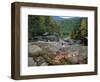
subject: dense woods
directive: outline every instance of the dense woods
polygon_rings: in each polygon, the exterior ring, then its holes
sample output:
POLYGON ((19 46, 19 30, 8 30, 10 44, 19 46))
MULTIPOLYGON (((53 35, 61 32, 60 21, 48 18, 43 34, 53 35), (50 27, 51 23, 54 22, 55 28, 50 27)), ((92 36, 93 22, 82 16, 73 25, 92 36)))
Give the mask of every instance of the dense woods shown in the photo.
MULTIPOLYGON (((55 35, 55 36, 60 38, 63 39, 67 37, 70 37, 71 39, 78 40, 82 40, 84 44, 84 42, 87 37, 87 33, 88 35, 87 31, 88 27, 87 26, 87 18, 81 17, 74 17, 66 19, 61 18, 56 16, 39 16, 29 15, 28 18, 28 33, 29 41, 34 41, 38 39, 36 37, 38 36, 42 36, 46 34, 46 33, 50 35, 55 35)), ((85 43, 86 45, 86 42, 85 43)))
POLYGON ((28 23, 29 27, 28 25, 28 34, 29 32, 28 36, 29 34, 29 39, 30 41, 34 41, 34 38, 37 36, 41 36, 45 34, 46 33, 51 34, 49 35, 54 35, 58 36, 60 31, 60 25, 55 21, 54 21, 52 17, 48 16, 35 16, 29 15, 28 20, 29 20, 28 23))

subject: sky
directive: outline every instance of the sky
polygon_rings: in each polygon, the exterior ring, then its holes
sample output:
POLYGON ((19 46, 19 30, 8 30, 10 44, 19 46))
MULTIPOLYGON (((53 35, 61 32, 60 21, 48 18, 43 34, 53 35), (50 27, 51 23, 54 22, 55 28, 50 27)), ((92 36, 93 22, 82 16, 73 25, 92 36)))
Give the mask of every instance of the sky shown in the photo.
POLYGON ((66 19, 72 18, 74 17, 66 16, 58 16, 61 18, 66 19))

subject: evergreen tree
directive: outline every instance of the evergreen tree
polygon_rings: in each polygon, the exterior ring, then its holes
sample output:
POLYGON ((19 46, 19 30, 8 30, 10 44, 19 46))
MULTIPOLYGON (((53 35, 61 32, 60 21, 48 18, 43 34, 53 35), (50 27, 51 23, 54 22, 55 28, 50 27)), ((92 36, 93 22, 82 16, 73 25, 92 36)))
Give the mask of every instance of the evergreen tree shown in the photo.
POLYGON ((80 24, 80 26, 76 28, 75 26, 73 30, 72 31, 72 33, 71 31, 69 36, 73 39, 80 40, 82 39, 83 41, 87 36, 87 28, 88 30, 87 25, 87 19, 86 18, 82 18, 80 24))

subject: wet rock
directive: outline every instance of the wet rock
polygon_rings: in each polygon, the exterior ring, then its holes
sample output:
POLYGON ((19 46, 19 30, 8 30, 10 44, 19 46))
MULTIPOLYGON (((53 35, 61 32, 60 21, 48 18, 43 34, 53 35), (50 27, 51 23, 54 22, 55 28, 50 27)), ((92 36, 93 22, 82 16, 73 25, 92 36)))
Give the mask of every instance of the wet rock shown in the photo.
POLYGON ((28 65, 31 66, 36 66, 37 64, 33 59, 32 57, 28 57, 28 65))
POLYGON ((42 66, 48 66, 48 63, 45 62, 40 65, 42 66))
POLYGON ((58 50, 58 49, 53 46, 49 45, 46 46, 42 48, 42 53, 47 54, 51 54, 51 55, 56 53, 58 50))
POLYGON ((38 56, 42 50, 43 49, 36 45, 29 45, 28 51, 29 53, 29 57, 31 57, 38 56))
POLYGON ((82 41, 81 40, 77 40, 76 43, 77 44, 82 44, 82 41))
POLYGON ((44 58, 42 56, 38 56, 40 57, 35 58, 35 62, 36 61, 38 66, 43 66, 48 65, 44 58))
POLYGON ((69 61, 73 64, 74 64, 78 63, 78 57, 72 57, 68 59, 70 60, 69 61))

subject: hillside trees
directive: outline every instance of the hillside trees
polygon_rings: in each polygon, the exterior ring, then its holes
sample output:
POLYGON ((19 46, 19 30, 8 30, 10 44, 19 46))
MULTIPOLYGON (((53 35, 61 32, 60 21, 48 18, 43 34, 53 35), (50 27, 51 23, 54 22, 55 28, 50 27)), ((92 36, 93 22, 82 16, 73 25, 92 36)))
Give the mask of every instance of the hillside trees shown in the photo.
POLYGON ((42 36, 43 34, 47 32, 49 34, 54 34, 52 35, 56 34, 54 35, 59 35, 59 30, 60 26, 56 21, 55 22, 51 16, 39 16, 29 15, 28 18, 28 34, 29 40, 34 40, 34 37, 38 36, 42 36))
POLYGON ((79 28, 73 28, 72 33, 71 31, 69 36, 73 39, 78 40, 82 40, 83 44, 86 44, 87 45, 86 41, 87 43, 86 38, 88 33, 87 28, 88 30, 87 23, 87 19, 86 18, 82 18, 80 24, 79 28))

